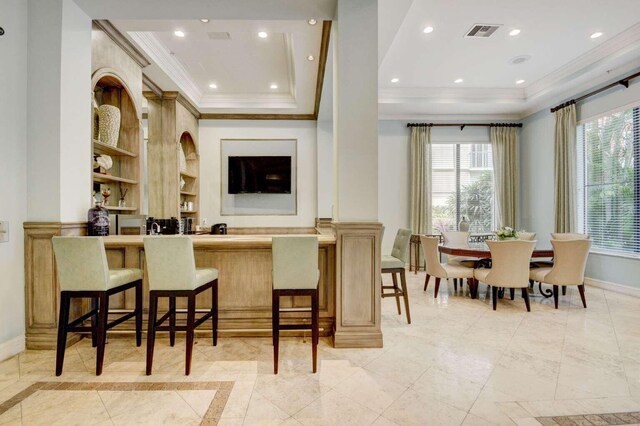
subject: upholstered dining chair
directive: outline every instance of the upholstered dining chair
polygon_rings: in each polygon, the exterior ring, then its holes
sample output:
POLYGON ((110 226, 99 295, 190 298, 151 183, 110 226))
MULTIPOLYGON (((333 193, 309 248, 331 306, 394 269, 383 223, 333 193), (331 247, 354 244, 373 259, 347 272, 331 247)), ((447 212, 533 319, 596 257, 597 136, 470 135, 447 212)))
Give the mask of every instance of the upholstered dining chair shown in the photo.
MULTIPOLYGON (((319 303, 318 284, 319 280, 318 257, 318 239, 314 236, 285 236, 272 238, 272 260, 273 264, 272 275, 272 333, 274 352, 274 374, 278 374, 279 344, 279 335, 280 329, 290 330, 295 329, 311 329, 312 335, 312 370, 315 374, 317 370, 317 348, 319 337, 319 303), (284 296, 307 296, 311 298, 311 324, 299 325, 280 325, 280 299, 284 296)), ((309 311, 305 308, 295 308, 296 311, 302 310, 309 311)), ((290 313, 292 309, 287 309, 290 313)))
POLYGON ((551 239, 554 240, 570 240, 585 239, 589 239, 589 235, 588 234, 576 233, 551 233, 551 239))
POLYGON ((474 269, 462 265, 450 264, 444 264, 440 263, 438 255, 438 249, 439 239, 436 237, 421 236, 421 242, 425 258, 426 270, 426 275, 424 287, 425 292, 431 277, 435 277, 435 285, 434 298, 437 298, 441 279, 447 279, 451 278, 464 280, 465 278, 473 282, 470 286, 470 290, 473 296, 475 292, 474 269))
POLYGON ((96 375, 101 375, 103 368, 107 330, 135 316, 136 324, 136 344, 140 347, 142 338, 142 284, 143 274, 141 269, 109 269, 103 240, 99 237, 53 237, 52 241, 61 292, 56 361, 56 377, 62 374, 68 332, 90 331, 92 336, 92 346, 97 347, 96 364, 96 375), (135 288, 135 309, 108 323, 109 305, 109 296, 135 288), (70 322, 69 321, 71 298, 91 298, 91 311, 70 322), (91 319, 91 327, 86 327, 81 324, 87 319, 91 319))
POLYGON ((381 298, 395 297, 398 313, 398 315, 401 315, 400 297, 403 297, 404 301, 407 320, 408 324, 411 324, 411 320, 408 295, 408 290, 406 282, 405 267, 407 260, 411 231, 407 229, 399 229, 396 235, 393 248, 390 255, 383 255, 381 261, 381 270, 382 274, 391 274, 393 285, 386 286, 382 282, 381 298), (398 281, 396 273, 400 275, 402 290, 398 285, 398 281), (385 292, 385 290, 393 290, 390 292, 385 292))
POLYGON ((522 231, 524 232, 518 232, 518 239, 521 240, 527 241, 531 241, 535 240, 536 234, 535 232, 526 232, 522 231))
POLYGON ((511 298, 513 301, 514 295, 514 290, 520 288, 524 299, 527 311, 530 311, 530 306, 528 289, 529 283, 529 265, 532 254, 537 241, 510 240, 506 241, 490 241, 486 241, 491 253, 492 265, 491 269, 475 269, 474 276, 476 280, 483 282, 492 287, 492 296, 493 310, 497 309, 498 288, 502 287, 511 289, 511 298))
MULTIPOLYGON (((442 231, 443 239, 445 244, 457 245, 462 246, 468 244, 470 236, 470 232, 462 231, 442 231)), ((461 256, 447 255, 447 263, 450 264, 474 268, 477 261, 477 259, 471 259, 461 256)), ((458 279, 454 277, 454 290, 457 291, 458 279)), ((461 290, 463 287, 463 281, 460 280, 461 290)))
POLYGON ((218 322, 218 270, 213 268, 196 268, 192 238, 185 236, 156 236, 143 238, 149 285, 149 305, 146 366, 146 374, 151 376, 152 370, 156 331, 169 331, 170 341, 170 346, 175 346, 175 331, 186 331, 186 349, 185 374, 190 375, 195 329, 211 317, 213 346, 217 346, 218 322), (211 290, 211 307, 203 316, 196 320, 196 296, 209 289, 211 290), (179 297, 187 298, 186 326, 176 326, 176 299, 179 297), (158 300, 162 297, 169 298, 169 311, 158 320, 158 300), (169 318, 169 326, 161 325, 169 318))
POLYGON ((565 287, 569 285, 574 285, 578 287, 584 309, 587 307, 586 302, 584 284, 584 274, 587 260, 592 241, 588 239, 576 239, 574 240, 551 240, 554 252, 554 265, 550 268, 539 268, 531 269, 530 274, 530 279, 538 282, 553 285, 553 290, 554 304, 556 309, 558 308, 559 296, 559 286, 565 287))

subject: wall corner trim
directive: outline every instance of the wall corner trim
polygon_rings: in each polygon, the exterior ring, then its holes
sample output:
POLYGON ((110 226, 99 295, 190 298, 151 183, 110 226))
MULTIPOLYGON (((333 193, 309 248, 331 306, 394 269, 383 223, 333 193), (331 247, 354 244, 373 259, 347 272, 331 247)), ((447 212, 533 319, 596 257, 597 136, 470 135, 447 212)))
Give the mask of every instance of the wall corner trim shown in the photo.
POLYGON ((0 343, 0 362, 10 358, 24 351, 25 349, 25 334, 20 335, 3 343, 0 343))
POLYGON ((635 297, 640 297, 640 288, 636 288, 616 283, 609 282, 591 278, 585 277, 585 283, 586 285, 602 289, 635 297))

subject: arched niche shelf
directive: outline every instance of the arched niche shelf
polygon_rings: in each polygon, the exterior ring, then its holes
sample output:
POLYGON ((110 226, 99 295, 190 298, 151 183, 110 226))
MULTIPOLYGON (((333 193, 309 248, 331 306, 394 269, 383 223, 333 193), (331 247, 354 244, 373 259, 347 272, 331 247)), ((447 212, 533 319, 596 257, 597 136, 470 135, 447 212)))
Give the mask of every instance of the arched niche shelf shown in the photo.
POLYGON ((136 104, 136 99, 126 82, 119 76, 115 70, 105 68, 95 71, 92 77, 93 112, 92 117, 92 132, 93 160, 98 156, 110 156, 113 166, 108 170, 101 167, 96 167, 95 161, 91 162, 93 171, 92 190, 98 194, 107 187, 112 191, 106 207, 115 213, 138 213, 141 205, 141 170, 140 156, 142 141, 142 133, 140 107, 136 104), (106 143, 105 137, 98 132, 99 120, 96 108, 102 105, 112 105, 119 109, 121 118, 117 144, 113 145, 106 143), (122 197, 124 204, 119 204, 122 197))
MULTIPOLYGON (((178 143, 178 149, 184 153, 184 165, 182 165, 182 160, 179 160, 180 164, 180 213, 182 217, 190 217, 194 218, 194 227, 197 223, 199 203, 199 156, 196 143, 193 137, 187 130, 181 133, 178 143), (191 203, 192 209, 185 208, 185 203, 191 203)), ((183 155, 179 151, 179 156, 183 155)))

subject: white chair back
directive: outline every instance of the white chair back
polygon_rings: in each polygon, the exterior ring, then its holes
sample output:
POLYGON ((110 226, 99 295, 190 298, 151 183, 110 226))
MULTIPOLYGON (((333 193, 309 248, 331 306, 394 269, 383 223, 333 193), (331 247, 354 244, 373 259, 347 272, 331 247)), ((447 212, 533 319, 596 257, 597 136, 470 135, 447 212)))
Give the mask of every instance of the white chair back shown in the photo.
POLYGON ((526 288, 529 284, 529 275, 530 261, 532 253, 537 241, 510 240, 506 241, 492 241, 488 240, 486 243, 491 251, 492 261, 492 266, 491 271, 485 279, 485 283, 496 286, 512 288, 526 288))
POLYGON ((457 246, 463 246, 467 244, 470 236, 470 232, 458 231, 443 231, 442 234, 444 239, 444 243, 457 246))
POLYGON ((421 235, 420 238, 425 260, 426 272, 428 274, 435 277, 446 278, 447 276, 446 270, 441 265, 438 254, 439 237, 432 237, 421 235))
POLYGON ((575 240, 551 240, 554 251, 554 264, 551 271, 545 277, 545 282, 556 285, 582 285, 584 282, 584 274, 586 267, 587 260, 592 241, 587 239, 577 239, 575 240))
POLYGON ((272 237, 273 281, 273 289, 277 290, 294 289, 317 289, 319 277, 318 266, 318 239, 314 236, 281 236, 283 237, 272 237))
POLYGON ((144 244, 146 264, 149 281, 149 290, 192 290, 196 288, 196 270, 192 239, 187 236, 155 236, 143 238, 144 244))
POLYGON ((109 271, 104 244, 101 237, 53 237, 52 241, 57 268, 60 291, 107 291, 109 280, 109 271))
POLYGON ((518 232, 518 239, 521 240, 527 241, 531 241, 535 240, 536 234, 537 233, 531 232, 518 232))
POLYGON ((551 239, 554 240, 572 240, 585 239, 589 239, 589 235, 587 234, 575 233, 551 233, 551 239))

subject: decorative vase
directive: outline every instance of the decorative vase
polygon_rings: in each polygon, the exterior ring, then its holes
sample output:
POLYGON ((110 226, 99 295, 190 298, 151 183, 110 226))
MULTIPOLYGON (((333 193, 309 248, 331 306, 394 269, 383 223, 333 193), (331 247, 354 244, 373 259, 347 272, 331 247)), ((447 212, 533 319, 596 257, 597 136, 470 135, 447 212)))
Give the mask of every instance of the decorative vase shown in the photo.
POLYGON ((118 143, 121 118, 120 110, 116 107, 111 105, 102 105, 98 108, 99 118, 99 135, 101 142, 102 142, 108 145, 116 147, 118 143))
POLYGON ((179 143, 179 160, 180 172, 186 172, 187 170, 187 163, 186 158, 183 147, 181 143, 179 143))
POLYGON ((458 225, 458 227, 459 231, 464 232, 469 232, 470 224, 467 217, 466 216, 462 216, 462 218, 458 225))
POLYGON ((105 207, 101 206, 99 202, 96 202, 94 208, 89 209, 88 214, 88 236, 109 236, 109 212, 105 207))

